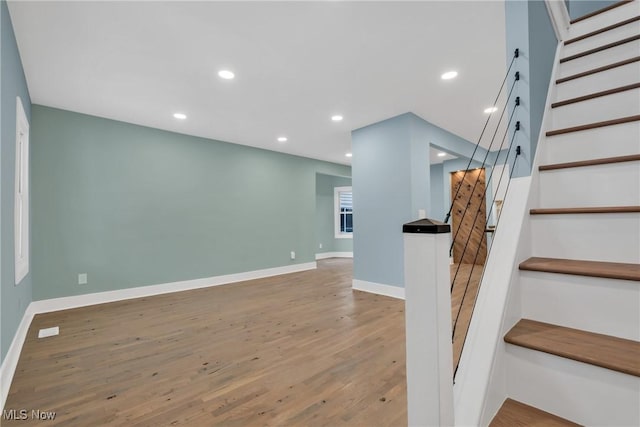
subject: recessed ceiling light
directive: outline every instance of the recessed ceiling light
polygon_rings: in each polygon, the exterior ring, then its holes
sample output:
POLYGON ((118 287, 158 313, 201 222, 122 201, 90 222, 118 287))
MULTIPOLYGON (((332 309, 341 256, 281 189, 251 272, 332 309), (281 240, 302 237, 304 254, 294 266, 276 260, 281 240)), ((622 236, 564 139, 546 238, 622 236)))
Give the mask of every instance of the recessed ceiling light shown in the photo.
POLYGON ((448 71, 450 72, 445 72, 445 73, 441 75, 441 79, 445 80, 449 80, 454 78, 457 77, 458 73, 457 71, 448 71))
POLYGON ((448 154, 444 152, 440 152, 436 155, 439 157, 444 157, 448 154))
POLYGON ((333 115, 331 118, 331 120, 336 122, 341 121, 343 120, 343 116, 341 115, 333 115))
POLYGON ((289 139, 287 137, 281 136, 282 137, 278 137, 277 140, 279 142, 285 142, 289 139))
POLYGON ((218 72, 218 76, 224 79, 232 79, 236 76, 235 75, 232 71, 226 70, 221 70, 218 72))
POLYGON ((354 155, 353 154, 349 152, 344 155, 349 158, 350 158, 354 155))
POLYGON ((173 117, 177 119, 183 120, 187 118, 186 114, 180 113, 175 113, 174 112, 173 117))
POLYGON ((484 110, 484 113, 489 114, 497 111, 499 109, 496 107, 489 107, 484 110))

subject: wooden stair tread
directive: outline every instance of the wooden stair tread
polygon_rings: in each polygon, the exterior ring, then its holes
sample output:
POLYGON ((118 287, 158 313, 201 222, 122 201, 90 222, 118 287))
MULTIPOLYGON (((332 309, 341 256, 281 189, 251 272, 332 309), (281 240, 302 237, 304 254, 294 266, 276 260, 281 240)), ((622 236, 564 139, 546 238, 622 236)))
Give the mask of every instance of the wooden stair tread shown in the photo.
POLYGON ((507 397, 489 425, 491 427, 552 427, 575 426, 579 425, 565 419, 512 399, 507 397))
POLYGON ((586 130, 598 128, 608 126, 627 123, 635 121, 640 121, 640 115, 635 115, 622 118, 609 120, 582 125, 566 128, 559 129, 546 132, 546 136, 551 136, 573 132, 586 130))
POLYGON ((640 281, 640 264, 606 262, 537 257, 532 257, 520 263, 519 269, 523 270, 554 273, 607 278, 623 280, 640 281))
POLYGON ((586 56, 628 43, 638 40, 640 40, 640 35, 635 35, 610 43, 594 48, 572 55, 565 57, 560 59, 560 63, 563 63, 586 56))
POLYGON ((569 168, 581 167, 599 165, 619 163, 633 161, 640 161, 640 154, 635 154, 633 155, 620 156, 612 157, 595 159, 580 161, 562 163, 543 165, 539 166, 539 171, 545 171, 569 168))
POLYGON ((536 321, 528 319, 521 319, 504 337, 505 342, 554 355, 640 377, 640 342, 566 327, 536 321))
POLYGON ((562 101, 556 102, 551 105, 552 108, 555 108, 571 104, 588 100, 600 97, 614 94, 619 93, 626 91, 640 88, 640 82, 623 86, 598 92, 593 93, 586 95, 569 99, 562 101))
POLYGON ((593 36, 598 35, 616 28, 618 28, 640 20, 640 16, 636 16, 619 22, 599 29, 583 35, 564 41, 565 46, 585 39, 593 36))
POLYGON ((640 213, 640 206, 608 206, 606 207, 589 207, 567 208, 537 208, 529 210, 531 215, 565 214, 589 214, 612 213, 640 213))
POLYGON ((610 64, 590 70, 572 75, 562 78, 556 80, 556 84, 560 84, 568 81, 583 77, 601 72, 629 64, 640 61, 640 56, 636 56, 628 59, 610 64))
POLYGON ((633 1, 634 0, 623 0, 621 1, 613 4, 603 8, 590 13, 581 17, 579 17, 570 21, 570 24, 572 24, 585 20, 603 13, 615 8, 622 6, 633 1))

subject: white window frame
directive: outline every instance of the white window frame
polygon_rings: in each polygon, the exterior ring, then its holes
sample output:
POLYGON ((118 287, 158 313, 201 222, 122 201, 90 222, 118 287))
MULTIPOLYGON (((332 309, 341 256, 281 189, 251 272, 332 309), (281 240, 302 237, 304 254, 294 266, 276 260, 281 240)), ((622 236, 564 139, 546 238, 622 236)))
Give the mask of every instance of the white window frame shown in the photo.
POLYGON ((348 186, 349 187, 334 187, 334 220, 335 234, 335 238, 353 239, 353 232, 340 232, 340 192, 352 192, 352 187, 348 186))
POLYGON ((14 219, 14 245, 15 267, 15 284, 18 285, 29 272, 29 124, 20 97, 17 97, 16 108, 16 153, 15 176, 14 219))

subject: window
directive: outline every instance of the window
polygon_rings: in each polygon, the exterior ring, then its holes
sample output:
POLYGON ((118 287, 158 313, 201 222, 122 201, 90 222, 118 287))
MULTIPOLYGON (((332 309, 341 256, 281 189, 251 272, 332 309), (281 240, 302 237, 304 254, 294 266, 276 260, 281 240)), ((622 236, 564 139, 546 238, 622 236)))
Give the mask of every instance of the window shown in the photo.
POLYGON ((19 284, 29 271, 29 125, 21 100, 17 96, 16 117, 16 154, 15 177, 14 225, 15 267, 15 285, 19 284))
POLYGON ((335 229, 335 238, 352 238, 353 234, 353 214, 352 191, 352 187, 335 187, 334 192, 335 229))

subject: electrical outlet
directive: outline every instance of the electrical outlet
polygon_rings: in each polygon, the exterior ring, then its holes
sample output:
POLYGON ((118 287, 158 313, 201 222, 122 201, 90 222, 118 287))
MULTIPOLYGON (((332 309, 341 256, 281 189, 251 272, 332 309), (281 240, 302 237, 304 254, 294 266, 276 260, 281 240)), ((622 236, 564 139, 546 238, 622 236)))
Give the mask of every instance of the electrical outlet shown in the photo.
POLYGON ((88 280, 87 273, 82 273, 78 274, 78 284, 80 285, 84 285, 88 283, 88 280))
POLYGON ((295 252, 296 251, 291 251, 290 255, 291 259, 291 260, 295 260, 296 255, 295 252))
POLYGON ((319 245, 319 249, 322 249, 323 248, 323 244, 321 242, 319 245))

